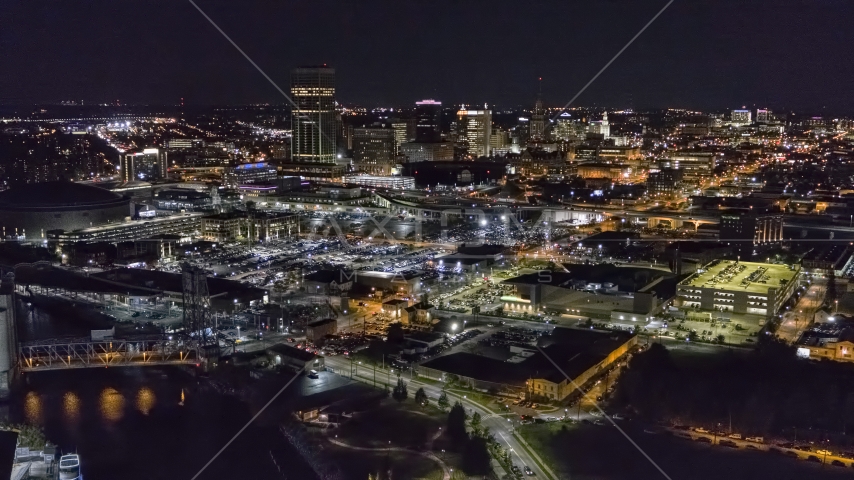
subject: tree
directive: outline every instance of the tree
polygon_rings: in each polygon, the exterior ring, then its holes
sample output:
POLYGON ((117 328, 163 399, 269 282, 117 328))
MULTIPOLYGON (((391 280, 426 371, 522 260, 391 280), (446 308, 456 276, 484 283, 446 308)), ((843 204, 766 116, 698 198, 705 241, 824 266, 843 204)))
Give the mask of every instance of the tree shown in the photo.
POLYGON ((837 299, 837 293, 835 280, 835 272, 832 267, 827 275, 827 279, 826 300, 828 305, 832 307, 834 303, 837 299))
POLYGON ((422 406, 426 406, 429 402, 428 396, 426 394, 423 388, 417 388, 419 389, 415 392, 414 399, 416 403, 422 406))
POLYGON ((725 341, 725 336, 722 334, 718 334, 720 335, 717 335, 716 339, 719 344, 723 344, 725 341))
POLYGON ((465 473, 469 475, 485 475, 489 474, 491 460, 485 439, 480 437, 473 437, 467 441, 464 449, 462 459, 462 468, 465 473))
POLYGON ((458 446, 463 446, 468 438, 468 434, 466 430, 466 425, 467 415, 463 406, 458 400, 451 409, 448 414, 447 433, 454 444, 458 446))
POLYGON ((470 421, 470 425, 473 429, 477 429, 480 427, 482 419, 480 414, 478 412, 474 412, 472 416, 470 421))
POLYGON ((33 450, 41 450, 46 446, 47 440, 42 430, 38 426, 24 425, 0 425, 0 430, 18 430, 18 447, 27 447, 33 450))
POLYGON ((437 404, 440 409, 444 410, 448 408, 450 404, 447 396, 445 392, 443 391, 440 396, 437 404))
POLYGON ((392 393, 392 397, 399 402, 402 402, 408 398, 408 392, 406 384, 402 378, 398 378, 397 384, 394 388, 392 393))

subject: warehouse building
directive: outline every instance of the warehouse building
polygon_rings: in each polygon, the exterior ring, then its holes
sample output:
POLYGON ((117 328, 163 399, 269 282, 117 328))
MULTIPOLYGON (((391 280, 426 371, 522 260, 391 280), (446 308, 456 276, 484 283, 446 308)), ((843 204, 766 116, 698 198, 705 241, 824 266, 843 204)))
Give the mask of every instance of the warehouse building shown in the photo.
POLYGON ((524 346, 513 345, 500 349, 490 349, 488 355, 461 352, 437 357, 417 367, 418 375, 445 382, 453 379, 459 384, 478 390, 517 396, 536 401, 561 401, 566 399, 580 388, 600 377, 616 362, 625 357, 637 344, 637 336, 627 332, 566 328, 556 328, 548 335, 540 337, 536 345, 524 346))

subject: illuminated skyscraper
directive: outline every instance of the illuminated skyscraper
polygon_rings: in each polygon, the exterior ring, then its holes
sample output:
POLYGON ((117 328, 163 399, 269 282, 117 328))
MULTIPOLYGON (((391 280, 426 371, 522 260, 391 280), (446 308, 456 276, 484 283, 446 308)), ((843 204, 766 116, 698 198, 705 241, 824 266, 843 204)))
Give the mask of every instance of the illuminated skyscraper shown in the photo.
POLYGON ((296 105, 292 111, 292 128, 293 132, 291 145, 292 161, 299 163, 334 163, 336 156, 336 135, 335 102, 334 69, 322 65, 322 67, 302 67, 292 70, 291 79, 291 96, 296 105))
POLYGON ((490 155, 490 143, 492 131, 491 110, 471 110, 461 109, 457 114, 462 142, 468 149, 468 153, 472 158, 477 158, 490 155))
POLYGON ((396 119, 391 122, 391 127, 394 132, 394 145, 395 149, 394 152, 396 155, 401 153, 401 145, 415 140, 416 120, 414 119, 396 119))
POLYGON ((602 121, 590 121, 588 128, 588 132, 594 135, 601 135, 604 140, 610 137, 610 124, 609 124, 607 112, 604 112, 602 121))
POLYGON ((123 182, 161 180, 166 178, 167 172, 167 153, 157 148, 146 148, 141 151, 136 151, 125 153, 121 158, 120 168, 123 182))
POLYGON ((530 127, 530 138, 532 142, 541 142, 545 140, 545 136, 546 114, 543 106, 541 88, 540 86, 540 92, 538 96, 531 116, 530 127))
POLYGON ((375 127, 360 127, 354 129, 353 150, 353 157, 354 163, 362 172, 366 172, 372 175, 390 175, 394 165, 395 155, 395 129, 377 126, 375 127))
POLYGON ((432 99, 428 99, 416 102, 416 142, 435 142, 440 140, 441 126, 440 127, 442 103, 432 99))

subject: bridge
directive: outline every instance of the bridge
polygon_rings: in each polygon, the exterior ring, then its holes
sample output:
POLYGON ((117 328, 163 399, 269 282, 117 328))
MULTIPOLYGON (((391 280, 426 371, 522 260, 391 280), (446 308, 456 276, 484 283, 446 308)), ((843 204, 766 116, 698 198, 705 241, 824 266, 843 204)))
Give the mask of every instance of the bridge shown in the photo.
POLYGON ((110 339, 91 341, 87 339, 75 340, 40 341, 19 344, 18 352, 21 372, 28 372, 80 368, 165 365, 196 365, 199 361, 198 351, 164 338, 154 339, 110 339))

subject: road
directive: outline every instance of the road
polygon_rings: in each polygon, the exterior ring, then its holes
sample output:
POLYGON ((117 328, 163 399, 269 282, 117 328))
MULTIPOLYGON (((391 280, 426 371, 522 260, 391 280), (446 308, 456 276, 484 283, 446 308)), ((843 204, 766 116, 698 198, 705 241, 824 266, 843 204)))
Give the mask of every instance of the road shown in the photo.
MULTIPOLYGON (((536 461, 528 451, 534 451, 521 438, 513 435, 514 429, 513 422, 495 412, 468 399, 463 395, 447 391, 450 402, 460 401, 471 415, 474 411, 480 413, 483 419, 482 424, 488 427, 498 440, 510 451, 515 463, 521 468, 527 465, 535 471, 540 479, 550 479, 555 480, 559 478, 538 458, 536 461)), ((343 357, 336 356, 325 358, 326 366, 344 376, 349 376, 351 369, 350 361, 343 357)), ((442 387, 412 379, 408 381, 410 392, 415 387, 423 388, 425 392, 432 401, 436 402, 442 393, 442 387)), ((354 379, 371 383, 374 377, 367 372, 373 372, 373 368, 367 369, 362 367, 361 371, 355 371, 354 379)), ((388 376, 383 374, 383 378, 388 376)))
POLYGON ((813 278, 809 286, 792 310, 784 314, 780 327, 777 332, 777 336, 790 343, 797 341, 804 329, 808 327, 810 323, 815 317, 816 312, 823 302, 826 291, 826 280, 819 278, 813 278))

